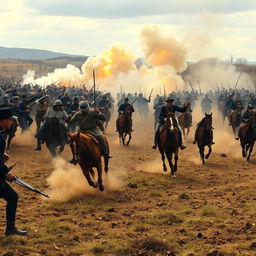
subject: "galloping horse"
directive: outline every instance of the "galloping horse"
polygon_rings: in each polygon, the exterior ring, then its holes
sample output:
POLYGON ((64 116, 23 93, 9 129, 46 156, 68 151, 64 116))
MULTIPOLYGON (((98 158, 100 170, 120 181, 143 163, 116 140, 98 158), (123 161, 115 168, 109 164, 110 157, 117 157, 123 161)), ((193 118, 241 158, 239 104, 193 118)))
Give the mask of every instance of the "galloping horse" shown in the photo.
POLYGON ((230 119, 233 132, 236 138, 238 127, 240 126, 242 117, 241 112, 241 110, 233 110, 233 112, 231 114, 230 119))
POLYGON ((178 129, 176 125, 174 113, 169 113, 167 116, 165 125, 163 125, 160 129, 160 131, 159 150, 162 157, 163 165, 163 171, 167 172, 167 168, 165 162, 165 156, 167 157, 171 171, 171 176, 175 178, 175 172, 177 171, 178 153, 179 150, 178 129), (175 162, 173 166, 172 159, 174 153, 174 156, 175 162))
POLYGON ((7 146, 6 148, 7 152, 10 148, 10 145, 12 140, 15 136, 17 130, 18 124, 17 120, 15 119, 14 118, 10 127, 11 128, 7 130, 6 133, 7 146))
POLYGON ((67 142, 67 138, 66 131, 64 125, 61 124, 58 118, 54 117, 53 117, 49 119, 50 125, 50 126, 45 132, 45 139, 46 145, 53 157, 54 157, 62 152, 63 152, 65 145, 67 142), (58 148, 59 146, 59 150, 58 148))
POLYGON ((198 125, 196 139, 199 150, 200 155, 202 160, 202 163, 205 164, 205 159, 208 159, 212 151, 213 132, 212 129, 212 113, 210 114, 206 114, 205 112, 205 117, 200 121, 198 125), (208 152, 206 156, 204 154, 204 150, 205 146, 208 146, 209 151, 208 152))
POLYGON ((131 108, 127 108, 123 113, 118 116, 117 123, 117 130, 119 134, 119 140, 120 144, 122 139, 123 146, 124 145, 129 146, 130 140, 131 142, 132 134, 131 136, 132 130, 132 110, 131 108), (127 142, 126 141, 126 137, 128 134, 129 138, 127 142))
MULTIPOLYGON (((83 173, 87 180, 89 185, 95 188, 99 187, 100 191, 104 191, 104 187, 102 183, 102 161, 101 163, 102 152, 101 147, 97 139, 93 135, 89 134, 83 134, 78 131, 69 136, 70 138, 70 145, 74 160, 79 164, 83 172, 83 173), (91 176, 94 177, 94 172, 92 168, 96 167, 98 175, 98 182, 96 183, 93 182, 91 176)), ((106 174, 108 172, 108 168, 109 158, 104 156, 104 169, 106 174)), ((109 151, 108 143, 106 137, 104 137, 108 150, 109 151)))
POLYGON ((105 118, 106 116, 106 121, 104 121, 105 124, 105 128, 104 126, 105 130, 106 130, 108 126, 109 120, 110 122, 111 114, 109 109, 102 109, 100 110, 103 115, 104 113, 105 118))
POLYGON ((178 116, 178 120, 180 127, 181 127, 184 138, 186 138, 187 135, 188 137, 190 130, 191 125, 192 127, 192 116, 191 112, 187 111, 183 113, 178 116), (187 129, 187 133, 186 134, 185 129, 187 129))
POLYGON ((240 142, 242 149, 242 156, 245 158, 247 155, 247 162, 248 161, 250 161, 250 157, 256 140, 256 114, 254 113, 253 112, 250 116, 249 120, 246 123, 242 124, 239 130, 239 134, 240 142), (247 154, 247 153, 249 149, 249 152, 248 157, 247 154))

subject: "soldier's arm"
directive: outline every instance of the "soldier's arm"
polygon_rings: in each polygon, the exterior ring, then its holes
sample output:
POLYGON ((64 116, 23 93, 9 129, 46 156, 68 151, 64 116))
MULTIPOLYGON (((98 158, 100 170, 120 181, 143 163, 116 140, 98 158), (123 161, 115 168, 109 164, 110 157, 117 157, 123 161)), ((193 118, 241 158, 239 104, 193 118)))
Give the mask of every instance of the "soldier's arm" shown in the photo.
POLYGON ((70 124, 74 123, 78 121, 78 117, 79 113, 78 112, 74 114, 73 117, 67 119, 66 122, 70 124))
POLYGON ((97 120, 106 121, 106 118, 104 114, 99 113, 99 114, 95 112, 96 118, 97 120))

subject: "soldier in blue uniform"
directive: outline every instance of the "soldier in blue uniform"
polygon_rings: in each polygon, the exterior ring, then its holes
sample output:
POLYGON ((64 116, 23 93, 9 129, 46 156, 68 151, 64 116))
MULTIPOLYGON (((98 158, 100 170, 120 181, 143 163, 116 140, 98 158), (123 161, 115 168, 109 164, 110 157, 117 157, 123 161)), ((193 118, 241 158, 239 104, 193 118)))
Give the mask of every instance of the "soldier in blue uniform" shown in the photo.
POLYGON ((11 235, 26 235, 28 232, 20 230, 15 227, 15 221, 18 198, 18 195, 6 181, 11 182, 15 179, 13 175, 5 164, 9 159, 9 155, 5 154, 5 150, 6 144, 4 136, 4 131, 10 129, 13 117, 12 108, 0 108, 0 198, 3 198, 7 202, 6 209, 6 233, 5 231, 6 236, 11 235))
MULTIPOLYGON (((178 107, 178 106, 173 104, 173 102, 176 100, 171 96, 169 96, 166 100, 166 106, 163 106, 161 109, 159 117, 159 122, 158 122, 155 134, 154 143, 153 149, 156 149, 159 143, 160 135, 160 128, 165 124, 165 120, 168 114, 170 113, 174 113, 177 111, 182 113, 186 111, 190 105, 189 103, 184 104, 184 107, 178 107)), ((175 118, 175 123, 174 125, 178 128, 179 134, 179 146, 182 150, 186 148, 187 147, 183 145, 182 140, 182 135, 177 122, 175 118)))

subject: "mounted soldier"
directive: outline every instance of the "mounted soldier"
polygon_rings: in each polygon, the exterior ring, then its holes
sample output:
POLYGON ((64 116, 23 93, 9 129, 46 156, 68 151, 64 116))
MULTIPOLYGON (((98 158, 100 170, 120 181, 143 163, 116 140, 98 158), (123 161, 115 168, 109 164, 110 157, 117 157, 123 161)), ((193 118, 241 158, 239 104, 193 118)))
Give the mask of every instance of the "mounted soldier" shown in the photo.
POLYGON ((120 130, 118 128, 118 122, 120 115, 121 115, 128 109, 132 111, 130 112, 134 112, 134 110, 133 105, 129 103, 129 99, 128 97, 124 99, 124 103, 119 106, 118 111, 119 117, 117 118, 116 125, 116 129, 117 129, 116 131, 120 130))
POLYGON ((102 114, 106 117, 106 123, 105 128, 106 130, 109 120, 110 122, 111 115, 110 110, 112 106, 111 102, 108 99, 107 95, 105 95, 101 98, 103 99, 99 101, 99 109, 102 114))
POLYGON ((67 127, 66 129, 65 123, 68 118, 68 116, 65 110, 63 110, 63 105, 61 101, 60 100, 56 100, 53 106, 53 107, 48 108, 48 109, 44 117, 45 121, 45 122, 39 129, 36 136, 37 140, 37 147, 33 150, 41 150, 41 143, 44 143, 45 139, 45 134, 46 130, 50 127, 51 123, 50 124, 51 118, 57 118, 62 125, 64 129, 68 132, 67 127))
MULTIPOLYGON (((158 122, 155 134, 154 144, 152 148, 155 149, 156 149, 159 143, 160 132, 160 128, 164 125, 168 114, 170 113, 174 113, 174 115, 176 111, 183 113, 184 112, 187 110, 190 104, 189 103, 183 104, 185 105, 181 108, 173 104, 173 102, 176 100, 171 96, 169 96, 166 100, 166 105, 162 107, 160 113, 159 118, 159 122, 158 122)), ((182 149, 182 150, 186 148, 187 147, 183 145, 182 139, 182 135, 180 130, 176 119, 174 117, 174 125, 178 128, 179 144, 180 149, 182 149)))
POLYGON ((239 127, 238 130, 238 136, 234 139, 239 140, 240 132, 241 128, 247 123, 251 116, 251 115, 255 114, 255 111, 253 105, 249 104, 246 111, 244 113, 242 117, 242 122, 239 127))
MULTIPOLYGON (((81 101, 79 104, 79 111, 72 117, 68 117, 70 118, 66 121, 70 124, 77 122, 79 127, 79 131, 82 133, 86 134, 90 134, 96 138, 100 144, 102 149, 102 153, 104 157, 108 158, 112 158, 109 155, 108 148, 106 144, 104 135, 100 128, 98 127, 97 122, 98 121, 105 121, 106 119, 104 115, 100 113, 98 109, 90 109, 90 104, 86 101, 81 101)), ((74 158, 69 162, 76 165, 76 162, 74 158)))
POLYGON ((11 107, 10 100, 8 95, 4 95, 3 98, 3 102, 0 106, 0 108, 9 107, 11 107))

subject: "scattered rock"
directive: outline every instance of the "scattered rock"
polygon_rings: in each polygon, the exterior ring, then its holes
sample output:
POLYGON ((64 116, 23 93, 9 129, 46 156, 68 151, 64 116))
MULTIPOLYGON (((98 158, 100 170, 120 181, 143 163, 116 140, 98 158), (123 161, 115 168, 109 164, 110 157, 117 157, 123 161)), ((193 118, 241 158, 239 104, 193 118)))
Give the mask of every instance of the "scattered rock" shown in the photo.
POLYGON ((118 211, 114 208, 109 208, 107 211, 110 213, 116 212, 118 211))
POLYGON ((130 188, 138 188, 137 184, 133 183, 129 183, 127 186, 130 188))
POLYGON ((114 228, 118 225, 115 223, 111 223, 111 227, 114 228))
POLYGON ((167 204, 163 202, 159 202, 158 201, 157 206, 163 206, 167 204))
POLYGON ((203 235, 200 231, 197 235, 198 238, 203 238, 203 235))
POLYGON ((185 233, 187 231, 184 229, 179 230, 180 233, 185 233))
POLYGON ((227 158, 227 154, 223 153, 222 152, 221 157, 227 158))
POLYGON ((183 193, 179 195, 179 199, 181 199, 188 200, 189 198, 189 196, 187 194, 183 193))
POLYGON ((253 242, 250 246, 250 248, 255 249, 256 249, 256 242, 253 242))

